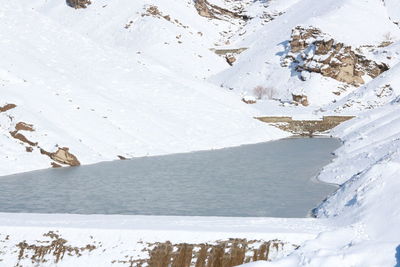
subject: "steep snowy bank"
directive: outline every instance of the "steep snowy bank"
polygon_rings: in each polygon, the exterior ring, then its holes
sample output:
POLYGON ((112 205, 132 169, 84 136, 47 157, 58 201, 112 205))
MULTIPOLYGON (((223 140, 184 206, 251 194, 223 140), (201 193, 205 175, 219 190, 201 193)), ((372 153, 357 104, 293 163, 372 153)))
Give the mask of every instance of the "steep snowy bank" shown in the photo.
POLYGON ((259 263, 253 266, 394 266, 400 262, 399 256, 400 232, 398 227, 400 220, 400 198, 398 192, 400 185, 399 175, 400 171, 400 109, 399 104, 395 102, 378 109, 363 113, 359 118, 339 126, 333 133, 344 140, 344 144, 337 152, 338 157, 321 172, 319 179, 328 182, 342 184, 339 190, 318 207, 315 212, 318 217, 327 219, 341 228, 319 234, 317 238, 306 242, 296 251, 288 257, 273 263, 259 263))

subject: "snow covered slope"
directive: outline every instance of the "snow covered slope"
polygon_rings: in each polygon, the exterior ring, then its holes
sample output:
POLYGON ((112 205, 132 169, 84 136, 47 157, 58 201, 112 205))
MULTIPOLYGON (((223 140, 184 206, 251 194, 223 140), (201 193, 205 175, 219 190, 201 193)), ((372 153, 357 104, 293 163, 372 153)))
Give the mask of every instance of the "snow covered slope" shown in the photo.
POLYGON ((218 31, 204 25, 214 23, 198 15, 192 5, 172 0, 159 3, 159 11, 171 16, 170 21, 158 15, 146 15, 151 3, 126 1, 95 1, 88 9, 76 10, 67 6, 64 2, 39 0, 31 1, 20 0, 3 2, 0 12, 1 21, 0 26, 0 79, 1 89, 0 108, 13 103, 16 107, 0 112, 0 175, 50 167, 50 154, 65 146, 83 164, 130 157, 219 148, 280 138, 288 134, 254 120, 257 111, 246 105, 234 94, 204 81, 203 77, 210 71, 215 71, 228 66, 224 60, 208 50, 209 39, 199 42, 202 33, 208 29, 207 37, 213 39, 218 31), (29 129, 20 129, 20 125, 28 125, 29 129), (192 25, 187 28, 180 25, 192 25))
MULTIPOLYGON (((255 18, 248 23, 243 31, 247 33, 237 39, 230 46, 250 48, 242 53, 233 67, 214 76, 212 80, 218 84, 251 94, 254 87, 259 85, 274 88, 275 93, 273 97, 285 100, 291 100, 292 94, 308 96, 309 105, 318 106, 330 103, 341 98, 357 88, 359 84, 346 83, 341 79, 334 79, 327 75, 321 75, 320 66, 313 71, 301 71, 296 67, 304 61, 318 61, 315 51, 315 43, 307 48, 293 54, 293 29, 299 26, 304 29, 313 28, 317 29, 322 33, 307 40, 311 42, 333 40, 338 43, 351 47, 351 52, 376 62, 386 64, 390 67, 399 62, 398 48, 396 52, 385 46, 400 39, 400 30, 387 13, 398 14, 398 1, 368 0, 364 1, 350 0, 331 0, 327 1, 311 0, 283 0, 281 1, 266 1, 263 6, 250 8, 248 13, 255 18)), ((329 61, 328 56, 336 50, 327 48, 326 53, 322 53, 322 68, 331 68, 333 72, 338 72, 337 64, 341 57, 332 57, 337 61, 329 61)), ((364 83, 368 83, 372 78, 367 75, 361 75, 364 83)), ((347 52, 348 57, 355 57, 351 53, 347 52)))
POLYGON ((218 12, 208 17, 197 10, 194 2, 175 0, 160 1, 96 0, 85 9, 73 9, 63 1, 20 0, 4 3, 1 10, 0 79, 2 94, 0 105, 15 104, 15 108, 0 112, 1 139, 0 148, 0 175, 49 167, 52 158, 63 156, 77 159, 82 164, 121 158, 209 149, 265 141, 287 136, 286 133, 254 121, 253 117, 261 114, 319 116, 321 111, 355 113, 362 109, 379 106, 395 99, 397 86, 386 81, 396 74, 399 62, 400 33, 395 12, 399 7, 396 1, 366 0, 320 1, 316 0, 246 1, 216 0, 208 1, 218 7, 207 12, 218 12), (253 89, 258 86, 264 87, 266 91, 256 105, 245 105, 240 98, 254 95, 253 89), (293 96, 308 99, 302 103, 308 107, 296 107, 299 103, 292 100, 293 96), (29 126, 29 130, 21 129, 21 125, 29 126))

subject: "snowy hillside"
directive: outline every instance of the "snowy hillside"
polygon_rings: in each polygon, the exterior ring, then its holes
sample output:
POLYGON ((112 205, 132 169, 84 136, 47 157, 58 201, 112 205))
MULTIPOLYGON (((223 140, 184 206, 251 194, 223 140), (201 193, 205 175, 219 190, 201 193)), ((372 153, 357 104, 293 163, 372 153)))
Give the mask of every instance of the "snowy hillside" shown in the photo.
POLYGON ((0 49, 2 60, 0 64, 1 108, 13 103, 16 107, 0 113, 1 130, 0 155, 0 175, 49 167, 52 160, 48 157, 58 151, 58 147, 67 147, 81 164, 132 157, 219 148, 280 138, 288 134, 254 120, 257 111, 246 105, 234 94, 204 81, 204 76, 230 66, 208 49, 219 33, 212 27, 213 22, 198 15, 193 5, 171 0, 160 5, 160 11, 171 16, 170 21, 156 15, 147 15, 150 5, 144 2, 118 1, 97 1, 87 9, 75 10, 62 2, 37 0, 33 1, 13 1, 2 4, 0 31, 1 38, 0 49), (32 126, 19 130, 18 123, 32 126))
POLYGON ((344 0, 336 1, 326 1, 306 0, 300 1, 285 0, 281 1, 266 1, 264 9, 254 9, 252 15, 256 18, 246 27, 248 33, 234 43, 236 47, 250 47, 247 51, 243 53, 234 67, 217 75, 212 79, 226 86, 251 93, 251 89, 258 85, 273 87, 275 92, 275 98, 291 99, 291 93, 308 95, 310 105, 317 105, 326 104, 333 100, 337 100, 352 91, 361 84, 369 82, 375 75, 369 76, 365 74, 360 75, 360 84, 344 79, 335 73, 336 77, 331 75, 324 69, 336 72, 341 72, 340 64, 349 54, 339 57, 335 55, 338 43, 348 46, 351 51, 360 57, 364 57, 380 64, 395 65, 399 59, 397 45, 391 43, 399 40, 400 34, 400 29, 387 14, 389 9, 391 13, 399 6, 389 1, 387 5, 382 1, 375 0, 361 1, 344 0), (304 32, 302 36, 309 46, 301 47, 295 50, 296 27, 306 30, 313 27, 319 33, 308 37, 304 32), (331 40, 335 41, 333 48, 325 46, 331 40), (318 50, 323 43, 326 51, 318 50), (314 65, 305 66, 304 61, 314 65))
MULTIPOLYGON (((85 8, 73 8, 62 1, 32 0, 15 0, 2 3, 0 10, 0 175, 53 167, 84 164, 143 156, 221 148, 277 139, 291 135, 253 118, 260 115, 291 116, 309 119, 326 115, 353 115, 358 116, 329 132, 343 141, 343 146, 336 151, 337 158, 322 170, 318 179, 339 185, 339 189, 314 210, 315 218, 285 220, 265 219, 259 229, 257 220, 222 221, 221 234, 209 229, 195 233, 195 241, 204 242, 214 237, 227 238, 236 231, 242 237, 280 238, 293 246, 274 261, 253 263, 248 266, 400 266, 400 203, 399 190, 400 156, 400 5, 398 0, 215 0, 203 1, 159 0, 94 0, 85 8)), ((19 234, 9 225, 18 224, 28 234, 34 226, 38 236, 42 218, 26 223, 26 218, 6 214, 0 220, 2 229, 19 234)), ((75 242, 84 228, 90 228, 85 218, 68 218, 76 222, 74 231, 66 231, 75 242)), ((195 231, 189 227, 167 233, 178 242, 183 242, 185 232, 195 231)), ((62 218, 48 216, 47 224, 66 228, 62 218)), ((110 240, 107 232, 103 237, 111 248, 120 241, 110 240)), ((130 229, 147 222, 131 220, 130 229)), ((15 244, 3 238, 12 254, 15 244)))
POLYGON ((17 107, 1 112, 0 175, 72 163, 87 164, 107 160, 217 148, 270 140, 287 136, 284 132, 255 121, 252 117, 262 115, 323 116, 320 111, 354 113, 360 110, 385 104, 395 98, 397 85, 387 82, 395 75, 399 59, 400 33, 395 10, 400 8, 396 1, 367 0, 362 2, 353 0, 327 1, 308 0, 256 1, 214 1, 184 2, 176 0, 161 1, 95 0, 86 8, 74 9, 62 1, 21 0, 6 3, 2 6, 0 32, 2 38, 1 47, 0 79, 2 94, 0 108, 12 103, 17 107), (258 98, 256 105, 246 105, 242 100, 258 98), (253 90, 258 86, 261 96, 253 90), (51 161, 66 157, 70 160, 51 161))

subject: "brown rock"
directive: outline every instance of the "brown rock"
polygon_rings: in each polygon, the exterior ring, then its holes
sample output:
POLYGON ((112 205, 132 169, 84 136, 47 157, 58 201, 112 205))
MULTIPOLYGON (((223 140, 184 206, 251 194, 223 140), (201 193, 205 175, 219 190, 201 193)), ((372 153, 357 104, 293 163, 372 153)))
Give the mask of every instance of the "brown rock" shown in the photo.
POLYGON ((91 4, 91 1, 89 0, 66 0, 67 5, 76 9, 84 8, 88 8, 86 7, 91 4))
POLYGON ((16 130, 19 131, 34 131, 33 125, 32 124, 28 124, 24 122, 18 122, 15 127, 16 130))
POLYGON ((80 163, 75 155, 74 155, 69 152, 69 148, 65 147, 61 148, 57 148, 59 149, 54 153, 50 153, 50 158, 59 163, 68 165, 73 166, 79 166, 80 164, 80 163))
POLYGON ((4 112, 14 108, 17 106, 14 104, 7 104, 3 106, 0 106, 0 112, 4 112))
POLYGON ((225 58, 227 62, 231 67, 233 64, 236 60, 236 59, 235 57, 231 55, 227 55, 225 58))
POLYGON ((206 0, 195 0, 195 7, 199 15, 207 18, 216 19, 221 19, 222 16, 227 16, 233 18, 245 20, 251 19, 248 16, 239 14, 239 13, 231 11, 210 3, 206 0))
POLYGON ((211 10, 208 5, 208 2, 204 0, 199 0, 195 1, 195 7, 201 17, 202 16, 208 18, 215 18, 215 16, 211 10))
POLYGON ((62 166, 54 162, 51 162, 52 169, 53 168, 61 168, 62 166))
POLYGON ((47 151, 42 148, 40 148, 40 152, 41 154, 46 155, 50 157, 51 155, 51 153, 47 151))
POLYGON ((308 106, 309 104, 307 97, 305 97, 305 99, 304 97, 300 103, 304 106, 308 106))
POLYGON ((292 37, 290 42, 291 50, 292 53, 296 53, 304 49, 309 46, 307 45, 306 40, 310 39, 311 38, 315 38, 321 34, 320 30, 315 28, 311 28, 306 31, 304 31, 302 27, 299 26, 292 30, 292 37))
POLYGON ((10 132, 10 134, 11 136, 16 139, 21 141, 21 142, 29 144, 31 146, 37 146, 38 144, 37 142, 33 142, 26 138, 23 134, 17 132, 19 131, 16 130, 12 132, 10 132))
POLYGON ((292 34, 290 43, 291 49, 289 54, 285 57, 283 66, 288 66, 287 60, 293 62, 296 71, 305 71, 319 73, 324 76, 332 78, 338 81, 357 86, 364 84, 363 76, 368 75, 373 78, 388 70, 388 66, 383 63, 377 63, 364 57, 363 55, 357 53, 352 47, 336 41, 324 34, 318 29, 312 27, 304 28, 298 26, 292 30, 292 34), (315 53, 308 53, 313 50, 315 53))
POLYGON ((309 104, 307 96, 303 95, 298 95, 292 94, 292 98, 294 102, 302 104, 304 106, 308 106, 309 104))

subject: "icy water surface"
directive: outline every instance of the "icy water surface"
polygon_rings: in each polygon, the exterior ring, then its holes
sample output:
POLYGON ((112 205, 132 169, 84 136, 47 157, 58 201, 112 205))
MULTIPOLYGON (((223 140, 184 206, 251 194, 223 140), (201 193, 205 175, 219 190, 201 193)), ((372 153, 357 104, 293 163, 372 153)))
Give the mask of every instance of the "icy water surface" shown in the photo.
POLYGON ((303 217, 330 193, 336 190, 334 186, 317 182, 313 179, 324 165, 328 164, 333 157, 332 153, 340 144, 339 140, 330 138, 291 138, 277 141, 218 150, 163 156, 139 158, 133 160, 109 162, 73 168, 53 169, 0 177, 0 212, 107 214, 177 215, 220 216, 246 216, 303 217))

